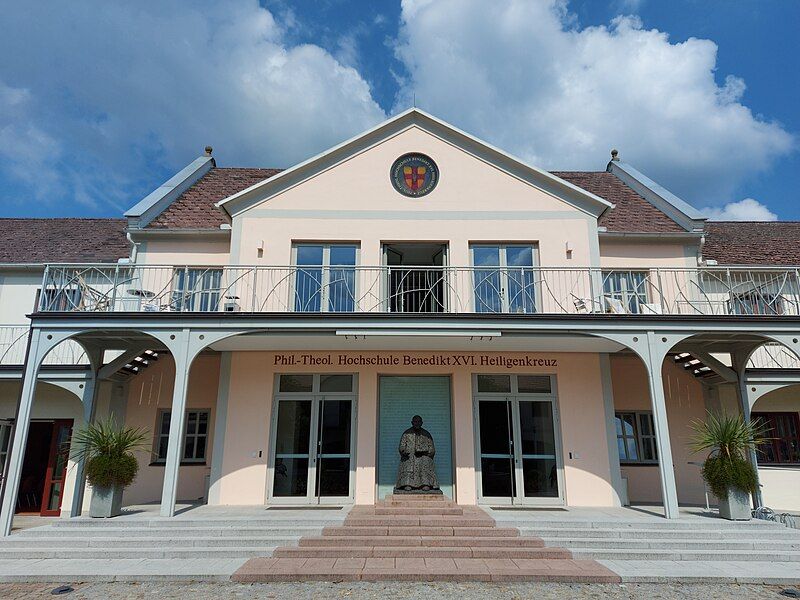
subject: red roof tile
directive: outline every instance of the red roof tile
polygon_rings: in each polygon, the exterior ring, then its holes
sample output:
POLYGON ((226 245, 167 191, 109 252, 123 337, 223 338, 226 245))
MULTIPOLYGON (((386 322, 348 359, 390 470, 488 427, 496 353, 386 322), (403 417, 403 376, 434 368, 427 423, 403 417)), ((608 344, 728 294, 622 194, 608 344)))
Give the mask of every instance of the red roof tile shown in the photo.
POLYGON ((130 255, 130 246, 125 233, 127 221, 122 219, 56 218, 0 218, 0 263, 95 262, 113 262, 130 255))
POLYGON ((226 221, 221 211, 214 206, 216 202, 273 176, 281 171, 280 169, 252 168, 213 168, 187 190, 163 212, 148 224, 147 228, 217 229, 226 221))
POLYGON ((703 257, 707 260, 715 260, 722 265, 763 265, 800 266, 800 222, 709 222, 706 223, 706 240, 703 250, 703 257))
POLYGON ((607 210, 598 220, 598 225, 610 232, 645 233, 672 233, 685 232, 686 230, 611 173, 607 172, 555 171, 552 174, 604 199, 615 204, 615 208, 607 210))

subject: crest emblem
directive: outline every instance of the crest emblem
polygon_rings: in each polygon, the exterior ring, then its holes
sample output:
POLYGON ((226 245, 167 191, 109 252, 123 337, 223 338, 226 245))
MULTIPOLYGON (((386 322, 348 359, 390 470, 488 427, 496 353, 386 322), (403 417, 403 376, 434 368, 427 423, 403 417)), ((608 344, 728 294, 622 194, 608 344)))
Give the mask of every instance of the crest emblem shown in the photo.
POLYGON ((390 176, 394 188, 403 195, 410 197, 421 197, 433 190, 438 181, 438 167, 428 156, 418 153, 409 153, 398 158, 392 165, 390 176))

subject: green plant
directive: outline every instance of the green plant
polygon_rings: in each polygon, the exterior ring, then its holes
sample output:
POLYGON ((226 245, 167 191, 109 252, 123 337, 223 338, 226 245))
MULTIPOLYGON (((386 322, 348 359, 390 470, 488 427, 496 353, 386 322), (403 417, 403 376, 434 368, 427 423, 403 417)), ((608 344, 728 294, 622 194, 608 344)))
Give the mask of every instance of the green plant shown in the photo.
POLYGON ((721 499, 727 499, 729 487, 749 493, 755 492, 758 485, 758 476, 755 468, 748 459, 748 452, 757 450, 758 446, 768 440, 766 436, 769 428, 758 419, 746 423, 741 415, 714 414, 709 412, 705 421, 694 420, 691 425, 694 434, 689 447, 696 452, 710 451, 702 468, 702 476, 715 496, 721 499))
POLYGON ((147 433, 145 429, 119 426, 112 416, 107 419, 89 424, 83 429, 75 433, 73 437, 74 459, 85 461, 85 471, 87 479, 92 486, 109 487, 116 485, 126 487, 132 483, 138 472, 138 462, 133 453, 138 450, 144 450, 147 433))

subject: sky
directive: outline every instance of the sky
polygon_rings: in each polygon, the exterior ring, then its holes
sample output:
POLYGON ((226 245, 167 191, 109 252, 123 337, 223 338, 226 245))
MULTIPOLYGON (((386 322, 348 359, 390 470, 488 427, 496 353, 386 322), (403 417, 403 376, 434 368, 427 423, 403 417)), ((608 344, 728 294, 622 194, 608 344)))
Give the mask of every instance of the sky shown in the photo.
POLYGON ((0 0, 0 216, 118 216, 212 145, 218 166, 290 167, 414 105, 541 168, 557 170, 603 170, 614 147, 626 161, 714 219, 800 220, 800 35, 800 2, 795 0, 505 0, 165 0, 137 3, 112 0, 22 3, 0 0))

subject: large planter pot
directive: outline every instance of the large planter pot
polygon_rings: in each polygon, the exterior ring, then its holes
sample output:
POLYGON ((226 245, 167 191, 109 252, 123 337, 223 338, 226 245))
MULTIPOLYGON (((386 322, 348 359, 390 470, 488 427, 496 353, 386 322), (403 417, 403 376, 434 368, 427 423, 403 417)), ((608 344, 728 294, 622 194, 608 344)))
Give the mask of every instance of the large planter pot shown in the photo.
POLYGON ((734 488, 728 487, 728 498, 719 500, 719 513, 721 517, 730 520, 751 520, 751 509, 750 494, 734 488))
POLYGON ((92 488, 92 495, 90 505, 90 516, 94 518, 109 518, 117 516, 121 514, 123 487, 119 486, 103 487, 98 486, 92 488))

